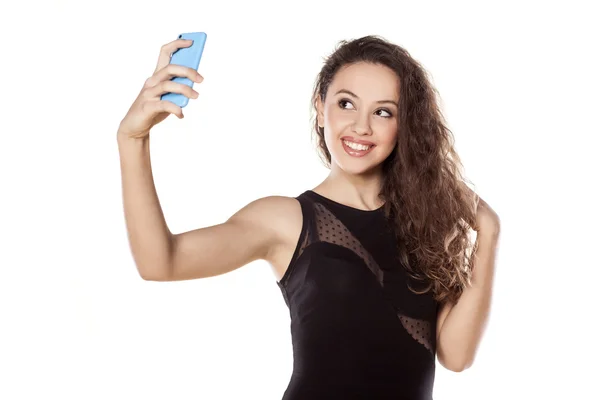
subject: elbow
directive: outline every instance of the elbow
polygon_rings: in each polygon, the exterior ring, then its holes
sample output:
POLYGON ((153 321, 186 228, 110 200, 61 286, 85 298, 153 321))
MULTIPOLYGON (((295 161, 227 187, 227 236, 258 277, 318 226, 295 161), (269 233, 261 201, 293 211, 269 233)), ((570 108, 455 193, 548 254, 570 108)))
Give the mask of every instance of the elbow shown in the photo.
POLYGON ((166 268, 138 268, 138 273, 142 280, 147 281, 163 282, 169 280, 169 273, 170 269, 165 267, 166 268))
POLYGON ((157 280, 155 276, 156 275, 153 275, 141 270, 138 270, 138 273, 141 279, 145 281, 155 281, 157 280))
POLYGON ((169 281, 168 275, 164 274, 144 274, 140 273, 140 277, 145 281, 164 282, 169 281))
POLYGON ((445 368, 453 372, 458 373, 462 372, 469 368, 470 367, 465 364, 450 364, 447 366, 445 366, 445 368))
POLYGON ((446 369, 457 373, 462 372, 470 368, 473 364, 472 360, 461 360, 457 359, 451 360, 445 360, 439 359, 440 364, 446 369))
POLYGON ((144 274, 140 273, 140 276, 142 280, 147 281, 161 281, 156 276, 144 274))

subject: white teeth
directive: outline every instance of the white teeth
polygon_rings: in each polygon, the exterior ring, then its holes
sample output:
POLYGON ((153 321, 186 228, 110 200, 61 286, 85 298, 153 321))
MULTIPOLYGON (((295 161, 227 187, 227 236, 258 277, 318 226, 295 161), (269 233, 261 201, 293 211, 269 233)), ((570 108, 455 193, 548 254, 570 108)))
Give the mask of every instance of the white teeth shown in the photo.
POLYGON ((349 147, 353 149, 362 151, 367 150, 372 146, 367 145, 363 145, 351 142, 344 140, 343 142, 349 147))

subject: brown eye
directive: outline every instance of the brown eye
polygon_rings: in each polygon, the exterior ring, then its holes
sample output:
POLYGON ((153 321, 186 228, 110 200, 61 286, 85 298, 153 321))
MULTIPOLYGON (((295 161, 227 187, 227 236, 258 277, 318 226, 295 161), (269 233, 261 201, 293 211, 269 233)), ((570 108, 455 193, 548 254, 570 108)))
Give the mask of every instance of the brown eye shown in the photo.
MULTIPOLYGON (((392 114, 388 109, 380 109, 375 112, 380 116, 384 118, 392 118, 393 115, 392 114), (381 115, 378 113, 383 112, 384 112, 388 114, 389 115, 381 115)), ((342 109, 348 110, 349 109, 345 107, 345 103, 353 104, 347 99, 340 99, 342 100, 338 101, 338 106, 342 109)))
POLYGON ((342 109, 346 109, 346 107, 344 107, 344 103, 349 103, 351 104, 349 100, 345 99, 343 99, 339 101, 338 104, 342 109))
POLYGON ((376 112, 380 112, 382 111, 388 114, 388 116, 382 116, 385 118, 390 118, 392 117, 392 113, 389 110, 385 109, 381 109, 376 112))

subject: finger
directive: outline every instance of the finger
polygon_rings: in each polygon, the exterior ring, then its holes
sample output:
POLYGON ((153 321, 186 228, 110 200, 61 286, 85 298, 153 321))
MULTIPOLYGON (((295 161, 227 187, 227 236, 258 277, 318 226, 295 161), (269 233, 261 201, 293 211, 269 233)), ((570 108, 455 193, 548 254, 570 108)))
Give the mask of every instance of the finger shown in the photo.
POLYGON ((155 72, 155 74, 146 81, 146 87, 150 87, 154 86, 158 84, 162 81, 170 80, 174 77, 184 77, 189 79, 194 82, 201 83, 204 79, 195 69, 180 65, 170 64, 155 72))
POLYGON ((151 103, 152 110, 155 115, 161 112, 167 112, 171 114, 175 115, 180 119, 184 118, 183 111, 182 113, 182 108, 167 100, 160 100, 151 103))
POLYGON ((174 53, 177 49, 191 46, 193 42, 192 40, 181 39, 177 39, 173 41, 166 44, 162 46, 160 52, 155 70, 155 72, 163 68, 169 64, 171 57, 172 53, 174 53))
POLYGON ((200 83, 204 80, 203 76, 195 69, 186 66, 174 64, 169 64, 162 69, 157 72, 157 77, 161 80, 171 79, 173 77, 185 77, 195 82, 200 83))
POLYGON ((164 81, 157 85, 148 89, 146 93, 147 97, 157 97, 165 93, 178 93, 195 100, 198 96, 198 92, 193 89, 187 85, 180 83, 168 80, 169 81, 164 81))

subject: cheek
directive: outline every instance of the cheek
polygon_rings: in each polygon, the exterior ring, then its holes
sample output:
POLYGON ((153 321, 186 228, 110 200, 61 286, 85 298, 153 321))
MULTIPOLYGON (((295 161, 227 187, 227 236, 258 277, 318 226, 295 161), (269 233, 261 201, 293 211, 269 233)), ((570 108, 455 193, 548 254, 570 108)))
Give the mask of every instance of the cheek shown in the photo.
POLYGON ((380 130, 379 141, 379 147, 388 155, 396 148, 397 144, 397 126, 395 122, 390 126, 384 127, 380 130))
POLYGON ((396 119, 392 117, 392 119, 384 121, 386 122, 380 126, 380 137, 384 143, 394 145, 396 141, 398 133, 398 124, 396 119))
POLYGON ((346 110, 342 109, 339 105, 332 103, 327 106, 325 110, 325 114, 326 122, 331 126, 339 126, 346 125, 353 122, 355 116, 351 110, 346 110))
POLYGON ((383 140, 386 144, 390 146, 395 147, 397 140, 397 129, 395 125, 391 128, 389 128, 386 132, 384 136, 385 139, 383 140))
POLYGON ((397 145, 397 141, 394 137, 393 139, 389 141, 386 147, 388 148, 388 155, 390 154, 396 149, 397 145))

